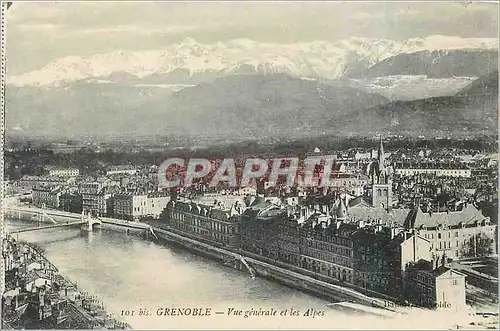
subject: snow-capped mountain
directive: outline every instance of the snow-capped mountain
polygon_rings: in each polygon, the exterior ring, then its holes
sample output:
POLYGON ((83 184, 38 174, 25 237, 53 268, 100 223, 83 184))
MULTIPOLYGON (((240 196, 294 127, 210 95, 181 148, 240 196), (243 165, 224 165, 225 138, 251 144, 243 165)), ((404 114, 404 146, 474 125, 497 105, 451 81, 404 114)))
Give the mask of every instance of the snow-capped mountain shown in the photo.
POLYGON ((432 36, 425 38, 413 38, 401 41, 383 39, 351 38, 336 42, 316 41, 307 43, 285 44, 261 43, 245 39, 240 39, 212 44, 201 44, 190 38, 185 39, 181 43, 169 45, 163 49, 137 52, 120 51, 104 54, 97 54, 89 57, 69 56, 58 59, 40 69, 8 78, 8 83, 19 86, 28 85, 57 85, 61 83, 107 76, 117 72, 125 73, 142 79, 151 76, 159 76, 171 74, 186 73, 187 78, 200 75, 223 76, 235 73, 255 73, 266 74, 283 73, 300 77, 332 79, 338 78, 351 67, 358 69, 360 65, 367 67, 388 58, 399 54, 426 51, 464 49, 498 49, 498 40, 493 38, 465 38, 445 36, 432 36))

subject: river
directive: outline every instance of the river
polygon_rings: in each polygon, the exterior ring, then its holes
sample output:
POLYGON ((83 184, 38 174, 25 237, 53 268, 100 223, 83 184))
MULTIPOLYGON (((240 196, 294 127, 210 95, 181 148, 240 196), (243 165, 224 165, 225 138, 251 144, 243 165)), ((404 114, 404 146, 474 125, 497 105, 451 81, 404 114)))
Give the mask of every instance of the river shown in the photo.
MULTIPOLYGON (((209 328, 224 329, 271 329, 275 328, 292 329, 325 329, 380 328, 403 327, 400 318, 384 318, 359 312, 335 310, 327 307, 327 302, 262 278, 252 279, 247 273, 241 272, 175 247, 163 246, 121 233, 102 230, 86 233, 73 229, 53 229, 18 234, 18 239, 40 244, 45 250, 47 258, 53 262, 68 279, 77 283, 80 290, 96 294, 103 302, 107 310, 123 321, 128 323, 135 329, 205 329, 209 328), (211 316, 157 316, 158 308, 209 308, 213 311, 211 316), (267 309, 277 310, 277 316, 255 316, 245 317, 245 311, 267 309), (241 316, 228 315, 228 308, 243 311, 241 316), (322 316, 303 316, 308 309, 312 309, 322 316), (140 310, 149 312, 149 316, 138 316, 140 310), (290 316, 291 309, 298 311, 299 316, 290 316), (126 312, 134 311, 134 316, 125 316, 126 312), (286 310, 286 316, 280 316, 281 311, 286 310), (215 315, 216 310, 225 314, 215 315)), ((32 223, 7 220, 8 229, 36 226, 32 223)))

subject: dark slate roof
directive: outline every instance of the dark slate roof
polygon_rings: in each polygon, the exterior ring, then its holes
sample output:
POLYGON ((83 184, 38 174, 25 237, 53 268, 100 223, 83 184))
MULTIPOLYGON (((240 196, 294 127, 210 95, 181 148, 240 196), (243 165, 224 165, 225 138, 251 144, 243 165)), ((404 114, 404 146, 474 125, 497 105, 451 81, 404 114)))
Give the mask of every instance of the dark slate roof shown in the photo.
POLYGON ((410 269, 421 270, 426 271, 431 273, 437 278, 451 270, 453 274, 454 274, 465 277, 467 276, 458 271, 440 264, 437 268, 433 269, 433 262, 424 260, 419 260, 418 262, 414 263, 409 267, 410 269))
POLYGON ((386 209, 378 207, 374 207, 364 200, 362 196, 354 199, 349 202, 349 207, 347 211, 348 216, 352 219, 363 220, 381 220, 387 222, 391 222, 396 224, 403 225, 411 209, 402 208, 392 209, 389 213, 386 209))
POLYGON ((260 205, 265 204, 265 199, 263 197, 259 196, 257 196, 250 205, 251 207, 260 205))
POLYGON ((421 208, 414 209, 409 213, 407 218, 405 221, 405 227, 410 228, 432 227, 436 227, 440 225, 447 227, 471 224, 479 221, 480 222, 487 219, 473 204, 467 204, 462 210, 458 211, 427 213, 422 212, 421 208))

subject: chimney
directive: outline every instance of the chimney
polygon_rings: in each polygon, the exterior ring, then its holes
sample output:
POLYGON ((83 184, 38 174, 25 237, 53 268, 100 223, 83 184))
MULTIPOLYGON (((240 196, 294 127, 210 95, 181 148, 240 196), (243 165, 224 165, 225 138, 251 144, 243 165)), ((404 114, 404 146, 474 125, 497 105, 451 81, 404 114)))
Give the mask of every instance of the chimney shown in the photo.
POLYGON ((413 233, 412 241, 413 243, 413 261, 416 261, 417 259, 416 252, 417 248, 416 243, 416 235, 417 234, 413 233))
POLYGON ((396 229, 392 227, 391 226, 390 232, 391 230, 391 240, 394 239, 396 231, 396 229))

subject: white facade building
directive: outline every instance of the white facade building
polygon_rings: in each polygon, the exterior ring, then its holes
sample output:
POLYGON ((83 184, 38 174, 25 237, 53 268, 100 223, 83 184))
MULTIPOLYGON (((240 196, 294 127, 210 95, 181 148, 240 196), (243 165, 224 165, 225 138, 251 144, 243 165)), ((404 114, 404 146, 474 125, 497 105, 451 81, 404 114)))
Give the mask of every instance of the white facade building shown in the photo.
POLYGON ((79 169, 75 168, 66 168, 68 169, 62 168, 52 168, 54 169, 49 169, 49 176, 71 177, 75 177, 79 175, 79 169))
POLYGON ((106 174, 107 176, 111 175, 120 174, 125 174, 134 175, 138 173, 137 169, 132 166, 124 165, 120 165, 118 166, 114 166, 110 167, 106 170, 106 174))
POLYGON ((114 217, 129 220, 138 220, 142 217, 151 217, 158 218, 170 200, 170 197, 164 196, 160 196, 141 194, 123 193, 121 194, 115 194, 113 201, 113 211, 114 217))

